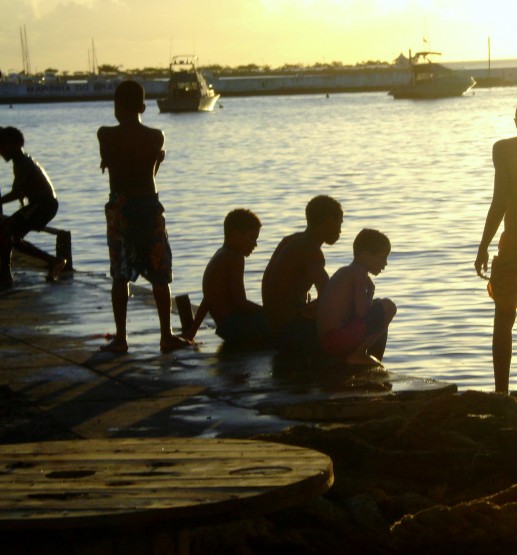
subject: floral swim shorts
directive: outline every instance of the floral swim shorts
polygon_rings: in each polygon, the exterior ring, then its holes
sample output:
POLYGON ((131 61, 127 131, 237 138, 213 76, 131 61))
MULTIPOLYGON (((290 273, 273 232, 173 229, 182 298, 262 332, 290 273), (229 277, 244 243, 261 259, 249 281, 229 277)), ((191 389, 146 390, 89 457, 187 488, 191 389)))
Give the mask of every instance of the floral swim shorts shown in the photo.
POLYGON ((164 209, 158 199, 158 194, 146 197, 130 197, 117 193, 112 193, 108 202, 105 207, 107 226, 107 236, 111 266, 110 271, 111 278, 134 282, 140 274, 152 284, 166 284, 172 282, 172 256, 165 224, 164 209))

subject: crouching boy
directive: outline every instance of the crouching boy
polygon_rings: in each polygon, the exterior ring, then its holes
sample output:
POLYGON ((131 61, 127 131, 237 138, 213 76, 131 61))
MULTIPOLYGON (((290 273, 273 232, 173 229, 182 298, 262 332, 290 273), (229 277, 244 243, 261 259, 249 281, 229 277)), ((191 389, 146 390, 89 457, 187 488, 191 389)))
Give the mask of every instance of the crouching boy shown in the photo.
POLYGON ((320 345, 326 354, 352 364, 371 366, 380 364, 387 343, 387 329, 396 313, 396 305, 389 299, 373 299, 375 288, 369 274, 378 275, 386 267, 391 248, 390 240, 377 230, 363 229, 357 236, 353 244, 353 261, 350 265, 340 268, 329 281, 320 299, 317 310, 317 326, 320 345))
POLYGON ((25 139, 23 133, 19 129, 12 127, 0 128, 0 154, 6 162, 12 161, 14 177, 12 190, 0 198, 0 215, 2 211, 2 205, 16 200, 20 202, 21 207, 9 217, 0 217, 0 288, 13 286, 13 278, 11 272, 11 258, 12 248, 15 247, 20 251, 48 263, 49 269, 46 279, 50 281, 57 279, 60 273, 65 267, 67 261, 63 258, 51 256, 23 238, 31 231, 40 231, 55 217, 59 206, 53 186, 44 168, 24 150, 25 139))

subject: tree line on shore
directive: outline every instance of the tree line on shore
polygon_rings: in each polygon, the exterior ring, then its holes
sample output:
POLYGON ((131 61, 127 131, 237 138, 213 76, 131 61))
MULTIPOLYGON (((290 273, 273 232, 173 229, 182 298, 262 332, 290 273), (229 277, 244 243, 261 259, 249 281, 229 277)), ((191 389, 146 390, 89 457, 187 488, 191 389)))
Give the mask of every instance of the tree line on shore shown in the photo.
MULTIPOLYGON (((217 76, 250 76, 260 74, 310 73, 331 72, 337 72, 345 70, 371 68, 388 67, 392 65, 385 61, 375 60, 368 61, 359 62, 354 65, 347 65, 337 61, 329 63, 316 63, 311 65, 297 64, 285 64, 275 68, 268 65, 247 64, 235 66, 225 66, 217 64, 201 65, 199 69, 217 76)), ((102 64, 97 66, 97 74, 105 76, 137 76, 147 78, 167 78, 171 69, 162 67, 146 67, 139 69, 123 69, 123 65, 102 64)), ((63 71, 53 68, 47 68, 42 74, 78 78, 88 74, 87 72, 75 71, 76 72, 63 71)), ((23 71, 19 73, 23 75, 23 71)))

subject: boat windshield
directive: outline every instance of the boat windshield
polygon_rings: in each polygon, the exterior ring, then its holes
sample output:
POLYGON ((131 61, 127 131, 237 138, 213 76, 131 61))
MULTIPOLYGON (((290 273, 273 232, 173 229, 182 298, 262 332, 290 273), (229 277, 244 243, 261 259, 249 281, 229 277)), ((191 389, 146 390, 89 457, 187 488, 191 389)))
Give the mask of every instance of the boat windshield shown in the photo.
POLYGON ((197 81, 189 81, 187 82, 180 82, 174 83, 174 88, 181 90, 187 91, 191 90, 195 90, 199 89, 197 81))

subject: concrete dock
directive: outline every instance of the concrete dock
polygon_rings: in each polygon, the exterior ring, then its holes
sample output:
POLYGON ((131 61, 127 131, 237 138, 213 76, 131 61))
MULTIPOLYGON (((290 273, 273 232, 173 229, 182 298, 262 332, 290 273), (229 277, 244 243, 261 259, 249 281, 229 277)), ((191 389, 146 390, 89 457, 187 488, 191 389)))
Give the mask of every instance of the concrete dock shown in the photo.
MULTIPOLYGON (((351 400, 358 398, 382 398, 412 395, 432 395, 456 390, 456 386, 377 371, 357 375, 325 368, 321 361, 282 359, 271 351, 227 351, 208 321, 197 334, 200 345, 165 354, 160 353, 157 316, 150 288, 133 287, 128 310, 129 353, 121 355, 101 352, 99 348, 114 329, 110 298, 111 280, 104 275, 76 272, 65 274, 59 281, 47 283, 43 269, 21 265, 14 270, 15 288, 0 292, 0 389, 3 415, 0 436, 3 443, 69 438, 146 437, 251 437, 258 434, 278 432, 298 422, 346 417, 346 411, 353 411, 351 400)), ((179 316, 173 313, 173 325, 178 332, 179 316)))
MULTIPOLYGON (((228 351, 216 337, 209 321, 199 332, 200 345, 161 355, 156 313, 149 288, 135 287, 129 308, 129 353, 118 356, 98 351, 113 327, 110 298, 111 281, 106 276, 77 272, 54 283, 45 282, 43 269, 16 267, 15 288, 0 292, 0 442, 9 453, 9 444, 82 438, 101 443, 106 439, 177 438, 254 438, 318 450, 331 458, 336 482, 326 495, 312 503, 243 523, 215 526, 210 522, 192 532, 192 553, 271 553, 271 546, 281 546, 284 552, 354 554, 435 553, 516 553, 515 537, 517 397, 471 391, 456 395, 456 386, 379 370, 359 372, 327 365, 324 361, 278 357, 273 351, 228 351)), ((7 466, 6 472, 27 467, 7 466)), ((177 313, 172 322, 179 326, 177 313)))

